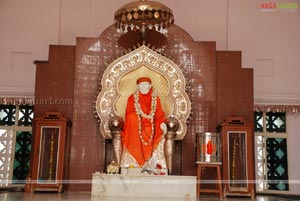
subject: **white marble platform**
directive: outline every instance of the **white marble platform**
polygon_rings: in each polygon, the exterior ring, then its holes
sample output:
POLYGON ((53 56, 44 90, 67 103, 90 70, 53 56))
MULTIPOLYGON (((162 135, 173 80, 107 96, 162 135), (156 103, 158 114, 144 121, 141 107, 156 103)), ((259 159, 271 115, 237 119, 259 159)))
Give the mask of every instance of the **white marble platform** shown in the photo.
POLYGON ((109 174, 103 174, 95 173, 92 177, 92 196, 114 196, 137 197, 171 197, 192 198, 196 198, 196 176, 168 176, 146 175, 141 175, 135 176, 131 175, 109 174))

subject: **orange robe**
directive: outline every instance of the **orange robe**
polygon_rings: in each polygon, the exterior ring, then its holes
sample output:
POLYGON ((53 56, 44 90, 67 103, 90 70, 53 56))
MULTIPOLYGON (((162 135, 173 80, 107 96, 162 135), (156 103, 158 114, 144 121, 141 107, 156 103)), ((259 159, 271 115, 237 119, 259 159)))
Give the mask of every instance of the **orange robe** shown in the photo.
MULTIPOLYGON (((141 141, 139 134, 139 122, 137 114, 135 109, 134 102, 134 95, 132 94, 128 99, 125 117, 125 122, 122 134, 122 139, 123 147, 127 149, 129 152, 136 160, 140 166, 143 166, 146 161, 152 157, 152 153, 160 142, 162 136, 162 132, 160 126, 161 123, 165 121, 165 115, 162 109, 161 103, 159 98, 160 97, 156 96, 156 110, 154 118, 155 129, 152 142, 146 145, 141 141)), ((139 102, 142 110, 145 114, 149 114, 151 111, 152 87, 147 94, 142 94, 138 91, 139 97, 139 102)), ((149 142, 150 137, 151 139, 152 129, 151 120, 141 117, 142 132, 142 136, 145 142, 149 142)))

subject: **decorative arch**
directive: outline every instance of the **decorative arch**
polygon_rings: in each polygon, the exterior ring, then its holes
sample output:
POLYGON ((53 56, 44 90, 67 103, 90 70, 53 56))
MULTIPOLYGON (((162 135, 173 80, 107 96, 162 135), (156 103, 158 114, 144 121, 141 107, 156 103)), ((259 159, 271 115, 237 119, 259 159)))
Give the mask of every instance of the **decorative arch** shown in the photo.
POLYGON ((167 116, 175 117, 179 122, 179 129, 177 132, 176 140, 182 140, 186 134, 187 128, 186 122, 191 112, 191 104, 188 96, 185 91, 186 83, 185 77, 176 63, 156 52, 144 45, 113 61, 106 69, 102 77, 101 82, 102 90, 98 95, 96 101, 96 112, 100 119, 100 132, 105 139, 111 139, 112 137, 108 125, 109 119, 113 116, 117 116, 124 117, 127 98, 136 89, 135 82, 138 77, 143 76, 149 76, 153 82, 153 86, 162 100, 163 108, 167 116))

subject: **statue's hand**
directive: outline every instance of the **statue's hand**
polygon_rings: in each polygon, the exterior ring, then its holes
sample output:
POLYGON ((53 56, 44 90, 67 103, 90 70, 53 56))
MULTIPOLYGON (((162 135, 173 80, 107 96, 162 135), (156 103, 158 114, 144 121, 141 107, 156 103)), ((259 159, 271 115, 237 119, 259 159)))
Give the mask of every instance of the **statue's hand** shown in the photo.
POLYGON ((160 124, 160 127, 163 133, 163 135, 165 135, 167 131, 167 127, 165 123, 164 122, 160 124))

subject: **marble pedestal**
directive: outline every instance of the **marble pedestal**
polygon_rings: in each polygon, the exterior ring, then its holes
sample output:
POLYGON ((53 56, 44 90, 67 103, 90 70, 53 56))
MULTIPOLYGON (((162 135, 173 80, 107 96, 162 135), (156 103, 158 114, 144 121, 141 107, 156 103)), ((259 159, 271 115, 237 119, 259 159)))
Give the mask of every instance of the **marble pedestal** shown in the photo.
POLYGON ((145 175, 139 175, 135 176, 131 175, 109 174, 100 174, 95 173, 92 177, 92 196, 114 196, 137 197, 167 197, 196 198, 196 176, 167 176, 145 175))

